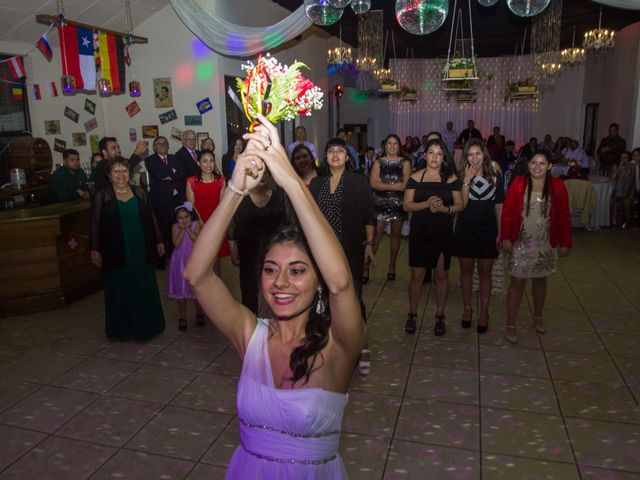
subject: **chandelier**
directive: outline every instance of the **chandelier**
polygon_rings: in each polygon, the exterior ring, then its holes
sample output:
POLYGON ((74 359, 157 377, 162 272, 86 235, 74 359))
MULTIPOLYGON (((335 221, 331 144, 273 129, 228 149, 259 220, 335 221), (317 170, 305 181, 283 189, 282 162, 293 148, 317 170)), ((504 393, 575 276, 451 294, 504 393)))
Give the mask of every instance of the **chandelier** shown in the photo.
POLYGON ((553 77, 557 76, 560 72, 562 68, 562 64, 560 63, 556 63, 553 62, 549 63, 541 63, 540 67, 543 73, 546 77, 553 77))
POLYGON ((378 82, 382 82, 382 81, 391 77, 391 72, 390 68, 375 68, 373 72, 373 76, 378 82))
POLYGON ((328 73, 331 74, 337 73, 343 71, 347 73, 354 73, 356 67, 353 63, 351 48, 343 47, 342 40, 341 24, 340 26, 339 35, 340 41, 339 46, 333 49, 329 49, 327 55, 327 63, 328 73))
POLYGON ((572 46, 571 48, 563 49, 561 52, 561 63, 566 66, 572 67, 584 62, 585 58, 585 52, 584 48, 579 48, 575 47, 575 25, 573 28, 573 35, 572 46))
POLYGON ((613 47, 615 43, 614 37, 615 33, 613 30, 601 29, 602 12, 602 8, 601 6, 599 17, 598 28, 585 32, 583 44, 583 48, 594 53, 598 53, 613 47))
POLYGON ((356 60, 357 71, 367 71, 371 72, 375 70, 377 65, 377 59, 373 57, 364 56, 366 57, 361 57, 356 60))

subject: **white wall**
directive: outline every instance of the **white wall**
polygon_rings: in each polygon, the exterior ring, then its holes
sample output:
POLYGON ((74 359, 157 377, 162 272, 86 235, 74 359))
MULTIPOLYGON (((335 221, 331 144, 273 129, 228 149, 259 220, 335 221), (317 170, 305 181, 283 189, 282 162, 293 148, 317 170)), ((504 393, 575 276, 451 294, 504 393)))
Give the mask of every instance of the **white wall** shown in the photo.
POLYGON ((581 66, 563 71, 552 84, 545 88, 543 94, 538 101, 538 111, 534 114, 533 133, 541 141, 546 133, 551 134, 554 140, 559 136, 569 136, 582 142, 584 123, 584 110, 583 95, 585 76, 585 67, 581 66))
MULTIPOLYGON (((132 153, 134 145, 129 139, 129 128, 137 129, 138 139, 142 139, 141 125, 159 125, 160 134, 169 137, 172 127, 208 132, 216 143, 216 150, 219 156, 226 152, 225 106, 224 75, 243 76, 240 66, 245 60, 225 57, 206 49, 196 56, 193 46, 199 42, 180 20, 171 7, 167 6, 135 28, 135 34, 150 38, 147 45, 135 45, 132 49, 136 78, 142 84, 142 96, 136 99, 142 111, 130 119, 125 111, 125 106, 135 99, 127 94, 103 98, 96 94, 79 93, 73 96, 50 97, 46 88, 49 82, 56 81, 60 92, 59 82, 61 71, 59 50, 54 46, 54 58, 49 64, 37 50, 27 57, 25 63, 30 83, 39 83, 44 97, 41 101, 29 100, 33 134, 44 138, 53 146, 54 137, 63 138, 71 148, 71 133, 84 131, 83 123, 92 117, 84 109, 85 98, 89 98, 97 104, 96 116, 99 128, 87 133, 87 142, 89 134, 109 135, 117 137, 125 157, 132 153), (172 77, 174 107, 178 116, 176 120, 161 126, 158 115, 170 109, 155 109, 154 104, 152 79, 158 77, 172 77), (214 109, 203 115, 203 126, 184 127, 184 115, 198 115, 195 103, 205 97, 211 98, 214 109), (45 135, 44 120, 60 119, 63 133, 57 136, 45 135), (66 105, 80 113, 79 124, 75 123, 63 116, 66 105)), ((327 92, 325 54, 327 47, 326 33, 312 27, 303 36, 301 41, 294 40, 272 52, 282 63, 289 63, 296 59, 304 62, 312 69, 304 74, 327 92)), ((225 0, 204 0, 202 5, 227 20, 249 26, 273 24, 291 13, 271 1, 257 0, 243 0, 243 9, 237 9, 237 3, 225 0)), ((301 119, 300 123, 306 126, 309 138, 317 144, 326 140, 328 123, 327 108, 301 119)), ((90 157, 90 145, 85 147, 72 147, 79 150, 83 159, 90 157)), ((178 150, 180 143, 172 139, 170 151, 178 150)), ((60 154, 54 152, 54 163, 61 161, 60 154)), ((131 69, 127 68, 127 83, 132 79, 131 69)))

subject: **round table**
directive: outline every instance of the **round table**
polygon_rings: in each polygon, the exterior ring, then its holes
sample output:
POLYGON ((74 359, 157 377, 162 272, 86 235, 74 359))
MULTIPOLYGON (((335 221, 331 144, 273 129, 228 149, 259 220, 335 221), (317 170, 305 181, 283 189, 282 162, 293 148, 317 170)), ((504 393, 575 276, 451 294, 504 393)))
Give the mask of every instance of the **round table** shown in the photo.
POLYGON ((601 227, 610 227, 610 201, 616 182, 608 177, 602 177, 595 175, 590 175, 589 180, 594 187, 598 195, 596 206, 591 215, 589 229, 597 230, 601 227))

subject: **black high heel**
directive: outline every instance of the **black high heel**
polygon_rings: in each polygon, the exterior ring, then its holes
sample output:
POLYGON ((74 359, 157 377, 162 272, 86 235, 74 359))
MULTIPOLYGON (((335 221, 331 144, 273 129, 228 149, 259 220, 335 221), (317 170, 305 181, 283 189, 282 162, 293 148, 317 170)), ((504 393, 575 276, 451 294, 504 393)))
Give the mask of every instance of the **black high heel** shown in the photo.
POLYGON ((486 333, 488 329, 489 318, 487 315, 487 322, 485 325, 481 325, 478 320, 477 328, 477 332, 478 334, 482 334, 486 333))
POLYGON ((390 271, 393 266, 393 271, 394 272, 388 271, 387 276, 387 280, 391 281, 395 280, 396 276, 395 269, 395 264, 394 266, 389 265, 389 269, 390 271))
POLYGON ((364 285, 365 285, 368 283, 369 279, 369 268, 367 267, 365 267, 361 280, 361 284, 364 285))
POLYGON ((183 318, 179 318, 178 321, 178 327, 180 331, 186 331, 187 329, 187 320, 183 318))
POLYGON ((442 336, 445 334, 445 330, 446 330, 444 321, 445 319, 445 315, 435 315, 436 323, 435 321, 434 330, 434 335, 438 336, 442 336))
POLYGON ((417 314, 415 314, 409 313, 405 325, 405 332, 408 334, 414 334, 416 330, 416 322, 417 314))

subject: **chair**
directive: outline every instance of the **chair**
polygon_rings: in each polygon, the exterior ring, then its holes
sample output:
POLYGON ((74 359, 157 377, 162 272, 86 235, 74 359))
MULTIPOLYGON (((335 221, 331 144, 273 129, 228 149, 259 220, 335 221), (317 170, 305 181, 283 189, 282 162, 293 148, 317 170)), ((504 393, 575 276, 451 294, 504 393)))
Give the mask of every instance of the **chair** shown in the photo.
POLYGON ((579 228, 583 228, 589 225, 591 214, 596 206, 598 194, 594 186, 589 181, 580 179, 570 179, 565 182, 568 192, 570 208, 572 216, 572 227, 579 228))

